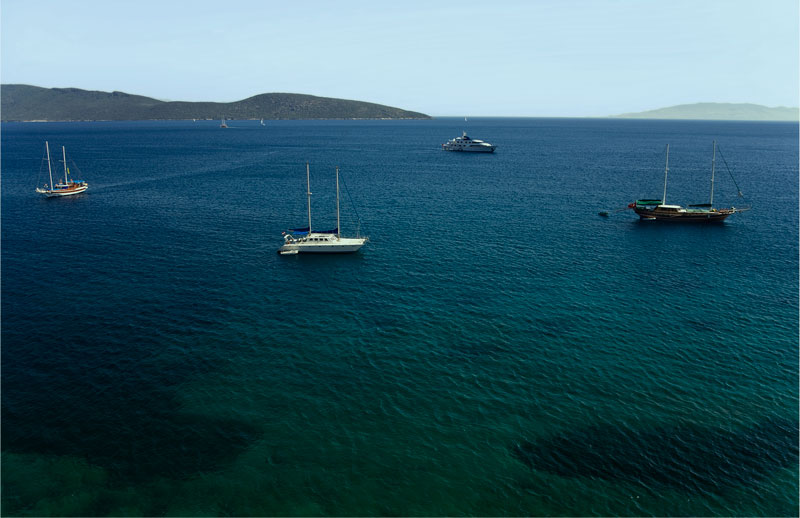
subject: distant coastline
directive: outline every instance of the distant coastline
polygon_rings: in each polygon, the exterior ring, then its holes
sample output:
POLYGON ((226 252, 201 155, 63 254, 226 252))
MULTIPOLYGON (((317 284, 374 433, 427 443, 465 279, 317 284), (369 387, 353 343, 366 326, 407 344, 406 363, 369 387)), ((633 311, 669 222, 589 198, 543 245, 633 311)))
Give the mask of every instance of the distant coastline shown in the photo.
POLYGON ((33 122, 152 120, 215 120, 224 117, 228 119, 266 119, 270 120, 293 119, 431 119, 429 115, 374 103, 290 93, 268 93, 229 103, 205 102, 165 101, 116 91, 112 92, 91 91, 74 88, 45 88, 29 85, 5 84, 0 86, 0 112, 2 122, 18 121, 33 122))
MULTIPOLYGON (((208 102, 166 101, 117 91, 109 92, 84 90, 76 88, 48 88, 19 84, 0 84, 0 121, 5 122, 30 122, 200 120, 219 120, 224 117, 229 120, 391 120, 426 120, 434 117, 423 113, 367 102, 289 93, 267 93, 228 103, 208 102)), ((643 111, 604 116, 570 117, 549 116, 544 118, 608 118, 631 119, 699 120, 759 121, 800 122, 800 107, 770 107, 749 103, 693 103, 643 111)), ((520 116, 525 118, 538 116, 520 116)))
POLYGON ((769 107, 761 105, 746 103, 695 103, 679 105, 635 113, 628 113, 611 116, 617 118, 654 119, 718 120, 765 121, 800 121, 800 109, 796 107, 769 107))

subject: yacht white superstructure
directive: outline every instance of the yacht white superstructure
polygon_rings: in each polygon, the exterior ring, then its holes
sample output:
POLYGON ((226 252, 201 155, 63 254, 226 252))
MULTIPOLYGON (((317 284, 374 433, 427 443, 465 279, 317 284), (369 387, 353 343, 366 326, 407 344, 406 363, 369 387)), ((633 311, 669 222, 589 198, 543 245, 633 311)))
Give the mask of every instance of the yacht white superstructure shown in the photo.
POLYGON ((484 141, 470 138, 464 131, 462 136, 450 140, 442 145, 443 150, 450 151, 478 152, 491 153, 495 150, 496 146, 484 141))
POLYGON ((307 162, 307 189, 308 211, 308 227, 293 229, 283 233, 284 245, 279 248, 278 252, 283 255, 293 255, 299 253, 350 253, 358 251, 368 240, 368 238, 359 236, 353 237, 341 237, 340 232, 339 172, 339 167, 336 168, 337 225, 335 229, 326 231, 312 231, 311 220, 310 166, 307 162))

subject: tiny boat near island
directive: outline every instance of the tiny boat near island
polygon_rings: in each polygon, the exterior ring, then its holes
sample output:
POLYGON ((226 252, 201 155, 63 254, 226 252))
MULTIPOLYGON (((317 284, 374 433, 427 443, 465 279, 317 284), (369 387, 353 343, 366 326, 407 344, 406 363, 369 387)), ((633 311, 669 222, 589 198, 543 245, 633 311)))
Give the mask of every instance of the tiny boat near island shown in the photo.
POLYGON ((357 230, 356 237, 343 237, 340 233, 339 167, 336 168, 336 203, 337 225, 334 230, 316 231, 312 230, 311 216, 310 166, 307 162, 307 190, 308 226, 303 228, 295 228, 283 233, 284 245, 279 248, 278 253, 282 255, 294 255, 300 253, 349 253, 356 252, 368 241, 368 237, 361 237, 357 230))
POLYGON ((491 153, 495 151, 496 146, 484 141, 470 138, 465 131, 464 131, 461 137, 457 137, 448 141, 442 145, 442 149, 448 151, 475 152, 491 153))
POLYGON ((80 180, 75 180, 71 179, 71 175, 67 164, 65 148, 66 147, 62 146, 62 154, 64 166, 64 181, 56 184, 53 183, 53 178, 49 144, 46 140, 46 160, 47 160, 50 183, 40 188, 36 188, 35 191, 47 197, 60 197, 73 195, 81 193, 87 190, 88 186, 87 182, 80 180))
POLYGON ((220 128, 228 128, 225 118, 223 117, 221 120, 220 128))
MULTIPOLYGON (((666 148, 666 159, 664 175, 664 191, 661 199, 640 199, 627 205, 643 220, 648 220, 693 223, 721 223, 732 214, 750 209, 748 208, 713 208, 715 166, 717 149, 716 140, 713 144, 711 174, 711 190, 709 203, 690 205, 686 207, 678 205, 666 204, 667 184, 669 157, 669 143, 666 148)), ((737 193, 742 196, 740 189, 737 193)))

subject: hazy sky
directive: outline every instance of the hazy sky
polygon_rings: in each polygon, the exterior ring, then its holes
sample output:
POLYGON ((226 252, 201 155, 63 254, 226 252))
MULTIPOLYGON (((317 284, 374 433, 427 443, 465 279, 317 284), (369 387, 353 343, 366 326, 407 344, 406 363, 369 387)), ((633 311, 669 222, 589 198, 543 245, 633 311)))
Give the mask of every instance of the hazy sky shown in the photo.
POLYGON ((600 116, 694 102, 749 102, 771 106, 798 106, 799 0, 598 0, 444 1, 162 0, 0 0, 1 48, 0 80, 4 82, 125 92, 169 100, 229 102, 268 92, 292 92, 375 102, 441 116, 600 116))

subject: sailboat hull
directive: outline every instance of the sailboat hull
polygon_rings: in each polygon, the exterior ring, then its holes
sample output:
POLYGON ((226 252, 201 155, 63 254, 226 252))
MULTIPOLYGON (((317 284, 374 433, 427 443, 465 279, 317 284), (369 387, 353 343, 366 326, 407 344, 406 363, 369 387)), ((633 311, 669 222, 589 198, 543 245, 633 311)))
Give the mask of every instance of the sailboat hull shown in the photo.
POLYGON ((299 240, 293 241, 289 241, 277 250, 280 253, 290 253, 294 251, 298 253, 331 254, 353 253, 358 251, 366 242, 366 238, 340 238, 325 242, 314 242, 299 240))
POLYGON ((635 213, 643 220, 651 220, 681 223, 721 223, 728 217, 735 212, 735 209, 722 209, 710 211, 666 211, 658 209, 650 209, 634 208, 635 213))
POLYGON ((84 184, 77 187, 64 189, 57 189, 53 190, 47 189, 36 189, 36 193, 42 194, 46 197, 59 197, 68 196, 72 195, 79 194, 87 190, 88 185, 84 184))

